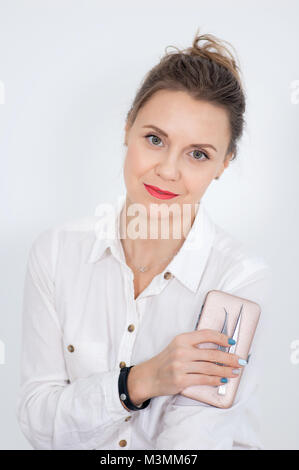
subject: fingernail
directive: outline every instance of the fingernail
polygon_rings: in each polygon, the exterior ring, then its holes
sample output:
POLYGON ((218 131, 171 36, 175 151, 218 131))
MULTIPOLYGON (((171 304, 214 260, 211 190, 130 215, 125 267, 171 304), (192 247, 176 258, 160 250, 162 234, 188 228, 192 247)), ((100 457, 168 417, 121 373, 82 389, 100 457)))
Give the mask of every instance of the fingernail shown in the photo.
POLYGON ((232 372, 234 374, 238 374, 236 375, 240 374, 240 369, 233 369, 232 372))
POLYGON ((247 361, 243 359, 240 358, 238 361, 239 364, 245 366, 247 363, 247 361))
POLYGON ((222 384, 223 383, 227 383, 228 381, 228 379, 224 377, 222 378, 221 379, 222 384))
POLYGON ((237 342, 232 338, 229 338, 228 340, 228 344, 233 345, 237 342))

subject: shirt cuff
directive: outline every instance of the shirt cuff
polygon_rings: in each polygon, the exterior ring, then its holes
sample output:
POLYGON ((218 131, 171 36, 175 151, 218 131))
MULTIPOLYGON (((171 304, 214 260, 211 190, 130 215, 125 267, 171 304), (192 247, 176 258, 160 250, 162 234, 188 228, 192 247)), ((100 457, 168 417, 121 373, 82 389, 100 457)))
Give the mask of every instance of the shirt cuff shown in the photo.
POLYGON ((104 380, 104 391, 107 409, 113 421, 119 421, 120 418, 129 416, 130 413, 124 408, 121 402, 119 397, 118 386, 118 380, 120 371, 119 367, 113 370, 108 373, 106 382, 104 380))

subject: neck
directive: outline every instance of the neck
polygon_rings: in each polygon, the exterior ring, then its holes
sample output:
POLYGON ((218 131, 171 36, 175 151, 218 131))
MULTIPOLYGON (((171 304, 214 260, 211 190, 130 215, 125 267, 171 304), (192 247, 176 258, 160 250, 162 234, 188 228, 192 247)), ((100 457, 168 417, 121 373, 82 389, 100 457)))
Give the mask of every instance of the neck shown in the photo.
POLYGON ((178 215, 174 215, 171 211, 167 211, 168 215, 162 218, 148 213, 144 213, 131 216, 126 215, 131 203, 127 195, 125 203, 120 215, 120 225, 121 241, 125 252, 130 258, 134 262, 146 265, 158 262, 160 258, 164 258, 175 254, 182 246, 193 224, 199 205, 192 204, 185 213, 182 211, 178 211, 178 215))

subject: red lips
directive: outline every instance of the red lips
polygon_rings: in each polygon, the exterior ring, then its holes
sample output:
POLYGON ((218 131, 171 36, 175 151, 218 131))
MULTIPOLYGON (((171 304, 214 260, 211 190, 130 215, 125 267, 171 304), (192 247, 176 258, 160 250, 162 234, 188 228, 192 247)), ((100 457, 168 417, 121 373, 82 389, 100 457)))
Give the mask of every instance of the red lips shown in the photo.
POLYGON ((151 185, 147 185, 147 184, 145 185, 157 191, 162 193, 163 194, 173 196, 177 196, 178 194, 163 190, 158 187, 151 185))

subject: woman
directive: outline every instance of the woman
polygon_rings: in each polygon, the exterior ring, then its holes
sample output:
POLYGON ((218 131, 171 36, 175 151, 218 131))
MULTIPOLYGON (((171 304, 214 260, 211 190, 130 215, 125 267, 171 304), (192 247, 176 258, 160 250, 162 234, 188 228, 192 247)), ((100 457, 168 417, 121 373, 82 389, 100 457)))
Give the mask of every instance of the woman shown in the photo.
POLYGON ((196 344, 210 342, 223 346, 230 344, 228 336, 213 330, 194 331, 194 327, 205 295, 209 290, 218 289, 258 302, 264 313, 269 285, 269 269, 263 260, 249 254, 239 242, 212 221, 202 203, 202 198, 212 179, 218 179, 237 154, 237 141, 241 137, 244 123, 245 99, 236 62, 229 50, 213 35, 196 35, 191 48, 167 54, 146 76, 127 115, 125 134, 126 155, 124 165, 125 192, 112 212, 45 231, 37 237, 30 251, 24 291, 22 377, 17 412, 22 431, 35 449, 202 449, 257 449, 262 447, 256 426, 258 416, 256 399, 259 380, 260 337, 265 333, 265 321, 261 321, 254 339, 251 358, 248 364, 236 355, 219 350, 197 349, 196 344), (217 386, 237 375, 242 367, 243 374, 234 404, 229 409, 220 409, 179 395, 186 386, 205 384, 217 386), (159 223, 166 223, 167 236, 156 230, 159 223), (136 225, 136 206, 139 211, 136 225))

